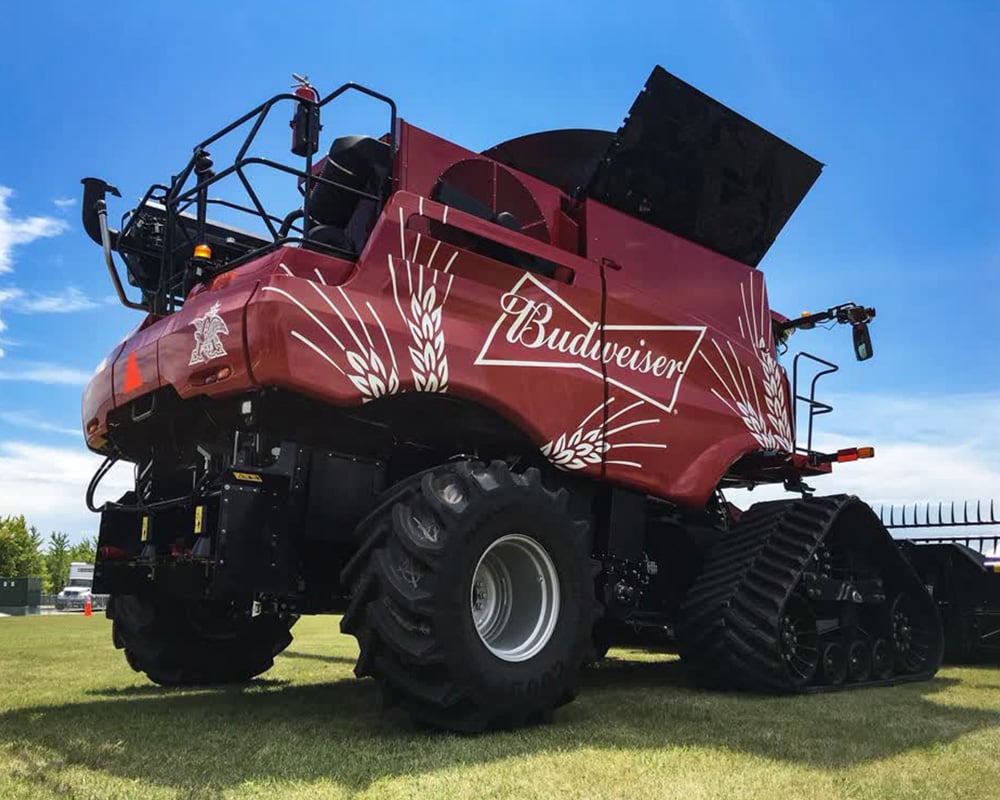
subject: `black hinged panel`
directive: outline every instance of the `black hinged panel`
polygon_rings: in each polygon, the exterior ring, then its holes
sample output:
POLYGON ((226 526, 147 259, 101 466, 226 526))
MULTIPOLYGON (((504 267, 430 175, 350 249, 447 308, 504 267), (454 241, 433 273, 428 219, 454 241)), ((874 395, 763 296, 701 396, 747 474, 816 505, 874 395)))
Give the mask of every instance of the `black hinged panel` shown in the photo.
POLYGON ((309 492, 305 526, 306 538, 330 541, 349 541, 356 525, 373 508, 375 499, 385 486, 385 462, 317 450, 312 453, 309 477, 309 492))
POLYGON ((258 473, 234 471, 232 480, 224 485, 220 502, 218 529, 218 551, 215 589, 220 593, 235 591, 273 592, 278 593, 295 591, 297 568, 292 525, 287 512, 288 478, 258 473))
POLYGON ((657 66, 590 181, 586 194, 600 202, 751 266, 756 266, 819 175, 822 164, 767 131, 657 66))

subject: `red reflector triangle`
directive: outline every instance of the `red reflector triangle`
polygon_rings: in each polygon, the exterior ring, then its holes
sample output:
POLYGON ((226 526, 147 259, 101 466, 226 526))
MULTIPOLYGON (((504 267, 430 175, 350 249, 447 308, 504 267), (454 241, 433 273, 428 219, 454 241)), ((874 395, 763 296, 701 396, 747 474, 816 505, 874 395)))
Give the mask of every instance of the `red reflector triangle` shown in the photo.
POLYGON ((142 387, 143 381, 138 365, 135 350, 129 356, 126 365, 123 388, 124 392, 128 393, 142 387))

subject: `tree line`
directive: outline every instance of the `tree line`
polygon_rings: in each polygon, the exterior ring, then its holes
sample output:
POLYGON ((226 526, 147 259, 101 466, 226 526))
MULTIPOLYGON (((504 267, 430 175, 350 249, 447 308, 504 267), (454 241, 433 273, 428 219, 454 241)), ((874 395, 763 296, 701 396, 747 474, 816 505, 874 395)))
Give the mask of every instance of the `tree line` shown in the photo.
POLYGON ((70 544, 68 535, 60 532, 51 532, 46 542, 35 527, 27 525, 25 516, 0 517, 0 577, 41 577, 44 593, 56 593, 67 585, 70 563, 76 561, 94 563, 96 554, 95 543, 91 538, 85 538, 76 544, 70 544))

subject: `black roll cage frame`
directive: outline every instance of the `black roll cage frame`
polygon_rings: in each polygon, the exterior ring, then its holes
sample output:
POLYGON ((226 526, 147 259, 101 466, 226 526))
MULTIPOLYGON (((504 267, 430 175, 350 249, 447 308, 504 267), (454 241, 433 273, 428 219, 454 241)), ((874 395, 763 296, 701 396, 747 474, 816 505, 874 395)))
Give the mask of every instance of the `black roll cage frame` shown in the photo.
MULTIPOLYGON (((301 218, 308 221, 314 186, 321 184, 374 201, 381 208, 395 187, 395 175, 390 177, 389 192, 384 196, 374 195, 315 174, 312 148, 306 149, 304 169, 299 169, 265 158, 247 155, 265 121, 274 107, 286 101, 302 105, 316 114, 304 116, 315 121, 317 141, 320 124, 320 109, 348 92, 358 92, 386 104, 390 111, 388 142, 393 161, 398 148, 397 106, 392 98, 359 84, 347 82, 316 102, 293 93, 281 93, 270 98, 195 146, 191 157, 180 173, 172 177, 170 185, 152 184, 136 207, 123 215, 121 232, 111 235, 111 244, 122 253, 121 246, 140 255, 157 256, 149 251, 129 247, 125 242, 141 216, 139 212, 150 203, 161 204, 164 215, 164 243, 160 251, 159 284, 155 294, 141 303, 126 301, 121 290, 119 295, 128 307, 139 307, 158 315, 169 313, 182 305, 189 286, 188 269, 176 275, 171 267, 175 255, 182 250, 204 242, 207 226, 207 206, 218 205, 258 217, 271 235, 272 241, 212 269, 208 278, 287 244, 304 244, 342 256, 347 254, 335 246, 311 239, 309 224, 299 228, 289 222, 297 212, 280 219, 268 212, 245 173, 245 167, 259 165, 298 177, 303 194, 301 218), (218 172, 203 169, 204 159, 211 158, 207 148, 255 118, 251 127, 231 164, 218 172), (251 207, 208 196, 208 188, 235 173, 250 199, 251 207), (190 222, 189 208, 196 208, 195 236, 191 236, 189 227, 178 222, 183 215, 190 222), (192 187, 183 189, 193 173, 198 178, 192 187), (183 233, 183 241, 174 242, 177 231, 183 233), (288 235, 295 230, 299 235, 288 235)), ((117 274, 108 254, 110 268, 117 274)))

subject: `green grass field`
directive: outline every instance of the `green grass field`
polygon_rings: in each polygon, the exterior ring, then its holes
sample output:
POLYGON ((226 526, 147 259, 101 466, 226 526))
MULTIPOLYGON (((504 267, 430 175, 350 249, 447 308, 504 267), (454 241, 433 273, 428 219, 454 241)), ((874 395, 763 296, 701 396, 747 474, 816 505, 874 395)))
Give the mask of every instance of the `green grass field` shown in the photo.
POLYGON ((690 687, 677 660, 615 649, 603 665, 588 669, 580 699, 558 712, 553 725, 474 738, 418 730, 399 712, 379 712, 373 683, 353 680, 354 640, 338 634, 336 618, 303 619, 295 628, 296 641, 267 675, 242 689, 165 690, 132 671, 110 643, 110 624, 102 617, 59 616, 0 620, 0 798, 118 798, 215 797, 248 798, 382 797, 645 798, 993 798, 1000 788, 1000 669, 945 669, 934 682, 819 696, 786 698, 707 693, 690 687))

